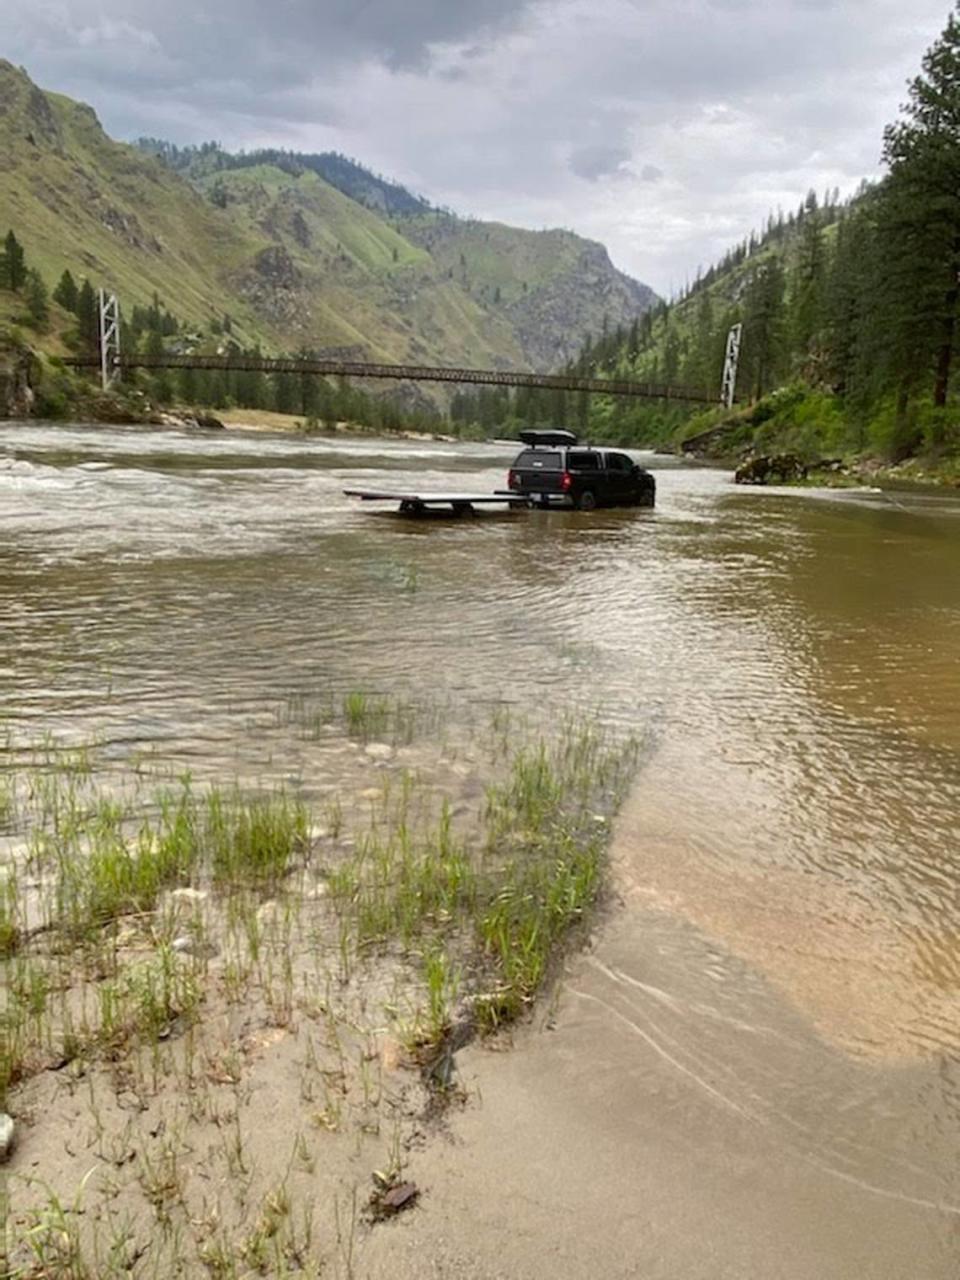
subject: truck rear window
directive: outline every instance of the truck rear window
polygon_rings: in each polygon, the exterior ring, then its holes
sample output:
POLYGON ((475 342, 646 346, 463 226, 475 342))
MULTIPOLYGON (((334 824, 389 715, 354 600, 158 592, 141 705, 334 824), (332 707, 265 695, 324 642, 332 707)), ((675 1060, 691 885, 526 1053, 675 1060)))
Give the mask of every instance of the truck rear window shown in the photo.
POLYGON ((513 464, 513 469, 529 469, 557 471, 562 469, 561 453, 542 449, 524 450, 516 459, 513 464))

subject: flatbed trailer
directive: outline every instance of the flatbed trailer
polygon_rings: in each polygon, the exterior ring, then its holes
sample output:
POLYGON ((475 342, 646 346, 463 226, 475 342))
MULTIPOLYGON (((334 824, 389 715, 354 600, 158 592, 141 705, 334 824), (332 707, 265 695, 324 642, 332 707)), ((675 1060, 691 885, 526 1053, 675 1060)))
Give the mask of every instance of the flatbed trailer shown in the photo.
POLYGON ((526 498, 512 493, 473 494, 469 493, 423 493, 371 490, 345 489, 343 494, 368 502, 398 502, 400 514, 422 515, 448 507, 453 513, 462 515, 472 513, 477 506, 500 506, 509 509, 527 508, 530 504, 526 498))

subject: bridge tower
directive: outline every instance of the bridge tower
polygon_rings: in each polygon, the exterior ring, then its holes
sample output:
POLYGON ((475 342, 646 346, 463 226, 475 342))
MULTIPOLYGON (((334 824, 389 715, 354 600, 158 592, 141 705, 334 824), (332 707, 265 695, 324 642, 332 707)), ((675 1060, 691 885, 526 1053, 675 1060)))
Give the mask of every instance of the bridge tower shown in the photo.
POLYGON ((742 331, 742 324, 738 323, 729 330, 727 341, 721 388, 721 403, 728 409, 733 407, 742 331))
POLYGON ((115 294, 109 294, 101 288, 98 292, 98 326, 101 384, 104 391, 108 390, 117 377, 120 352, 120 323, 118 302, 115 294))

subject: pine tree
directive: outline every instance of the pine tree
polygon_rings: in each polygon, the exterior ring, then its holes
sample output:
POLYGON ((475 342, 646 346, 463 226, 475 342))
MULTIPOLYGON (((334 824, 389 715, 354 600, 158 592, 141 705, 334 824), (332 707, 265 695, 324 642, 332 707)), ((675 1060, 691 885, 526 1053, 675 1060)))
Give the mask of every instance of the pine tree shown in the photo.
POLYGON ((97 301, 92 287, 88 279, 84 279, 79 291, 76 312, 78 320, 78 331, 81 347, 88 352, 96 353, 99 343, 99 322, 97 301))
POLYGON ((954 353, 960 282, 960 20, 955 12, 950 17, 944 32, 923 58, 922 73, 911 82, 904 118, 885 130, 884 158, 891 168, 884 194, 881 225, 885 254, 897 283, 897 292, 890 291, 894 367, 899 382, 900 402, 932 380, 934 404, 946 403, 954 353))
POLYGON ((297 410, 299 399, 296 375, 289 373, 281 372, 273 375, 273 406, 276 412, 286 414, 294 414, 297 410))
POLYGON ((76 313, 78 304, 79 290, 71 273, 68 269, 63 272, 52 296, 56 302, 70 312, 76 313))
POLYGON ((683 371, 683 381, 691 387, 713 392, 719 385, 720 367, 716 354, 717 338, 712 298, 708 290, 702 290, 697 302, 693 345, 683 371))
MULTIPOLYGON (((162 404, 170 402, 173 398, 174 390, 170 371, 163 369, 158 369, 152 376, 153 395, 155 400, 162 404)), ((145 353, 154 356, 162 356, 165 352, 162 336, 158 329, 151 329, 148 333, 145 345, 145 353)))
POLYGON ((635 317, 631 323, 628 335, 626 347, 627 355, 631 362, 635 361, 640 349, 639 326, 639 320, 635 317))
POLYGON ((221 370, 212 370, 207 375, 206 402, 216 408, 227 408, 228 398, 225 373, 221 370))
MULTIPOLYGON (((265 407, 267 400, 266 378, 262 372, 255 370, 243 370, 236 373, 235 390, 234 394, 237 403, 242 406, 257 409, 265 407)), ((243 354, 256 359, 260 359, 262 354, 258 346, 243 354)))
POLYGON ((15 292, 19 291, 25 283, 27 271, 24 251, 11 228, 5 237, 3 254, 0 258, 0 285, 15 292))
POLYGON ((38 330, 44 329, 49 318, 49 296, 45 283, 37 270, 29 269, 26 275, 24 290, 24 296, 27 309, 33 327, 38 330))
POLYGON ((744 384, 750 388, 755 398, 759 398, 778 384, 784 364, 784 300, 785 278, 783 268, 779 258, 774 257, 756 270, 744 295, 743 371, 745 375, 744 384))
MULTIPOLYGON (((843 396, 847 410, 862 424, 873 405, 889 384, 889 337, 884 311, 884 298, 888 282, 881 255, 877 224, 878 195, 863 198, 858 208, 844 217, 839 225, 824 289, 823 328, 827 362, 826 371, 836 392, 843 396)), ((865 442, 861 437, 857 443, 861 448, 865 442)))
MULTIPOLYGON (((306 419, 316 419, 320 418, 321 399, 316 375, 302 372, 299 379, 300 387, 300 412, 306 419)), ((298 354, 301 359, 308 360, 314 358, 314 353, 304 348, 298 354)))
POLYGON ((337 425, 336 402, 334 390, 327 381, 324 379, 319 381, 319 416, 328 430, 333 431, 337 425))
POLYGON ((188 404, 202 402, 201 390, 205 390, 198 375, 199 371, 186 367, 177 371, 176 380, 180 400, 188 404))
POLYGON ((677 380, 681 355, 679 336, 673 326, 668 326, 664 339, 663 364, 662 379, 668 384, 674 384, 677 380))
POLYGON ((802 224, 796 262, 791 273, 789 316, 790 346, 797 354, 802 365, 807 361, 822 324, 826 266, 826 258, 822 230, 819 219, 816 215, 815 195, 811 191, 806 207, 806 215, 802 224), (815 201, 811 208, 810 197, 815 201))

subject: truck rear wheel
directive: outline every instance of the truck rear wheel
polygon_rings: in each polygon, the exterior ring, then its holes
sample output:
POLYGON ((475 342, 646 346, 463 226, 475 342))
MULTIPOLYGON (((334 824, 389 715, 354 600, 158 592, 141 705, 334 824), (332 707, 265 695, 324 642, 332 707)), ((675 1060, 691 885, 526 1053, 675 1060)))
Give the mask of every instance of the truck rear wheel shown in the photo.
POLYGON ((596 498, 593 492, 589 490, 585 490, 579 497, 577 501, 577 506, 580 511, 591 511, 595 509, 597 505, 596 498))

